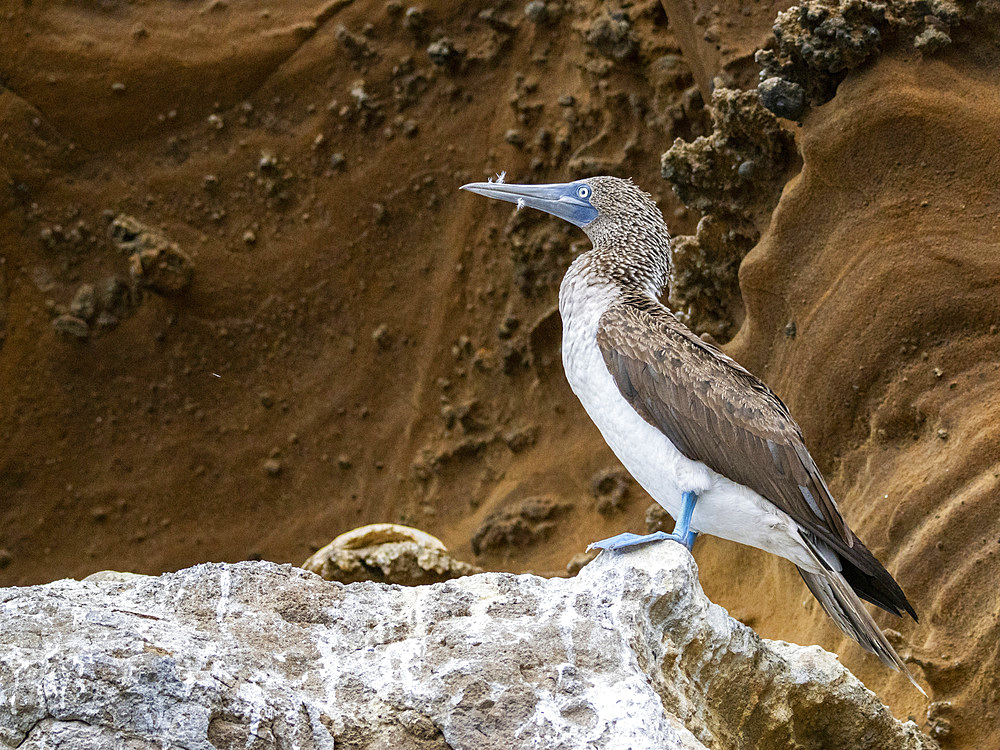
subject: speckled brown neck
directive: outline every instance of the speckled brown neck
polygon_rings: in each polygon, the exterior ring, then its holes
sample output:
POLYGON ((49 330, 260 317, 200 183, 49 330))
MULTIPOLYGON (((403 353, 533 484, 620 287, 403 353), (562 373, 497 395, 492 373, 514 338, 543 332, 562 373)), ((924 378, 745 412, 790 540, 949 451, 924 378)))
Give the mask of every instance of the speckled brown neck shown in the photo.
POLYGON ((671 267, 670 236, 659 209, 649 196, 630 182, 614 178, 600 177, 591 180, 595 188, 593 202, 600 212, 600 217, 584 228, 594 247, 582 261, 582 270, 615 284, 625 293, 641 292, 656 298, 667 283, 671 267))

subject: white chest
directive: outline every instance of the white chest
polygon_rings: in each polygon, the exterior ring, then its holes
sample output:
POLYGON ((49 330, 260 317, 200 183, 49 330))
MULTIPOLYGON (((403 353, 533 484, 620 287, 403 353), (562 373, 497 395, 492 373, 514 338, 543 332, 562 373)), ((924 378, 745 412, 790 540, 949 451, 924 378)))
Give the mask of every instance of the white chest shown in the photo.
POLYGON ((562 361, 567 379, 572 389, 608 444, 637 481, 675 518, 681 506, 681 494, 686 491, 702 493, 713 485, 713 472, 703 465, 685 458, 662 433, 639 416, 623 397, 606 366, 596 340, 600 315, 618 298, 617 290, 610 286, 603 288, 591 285, 582 291, 568 276, 560 295, 560 309, 563 321, 562 361))

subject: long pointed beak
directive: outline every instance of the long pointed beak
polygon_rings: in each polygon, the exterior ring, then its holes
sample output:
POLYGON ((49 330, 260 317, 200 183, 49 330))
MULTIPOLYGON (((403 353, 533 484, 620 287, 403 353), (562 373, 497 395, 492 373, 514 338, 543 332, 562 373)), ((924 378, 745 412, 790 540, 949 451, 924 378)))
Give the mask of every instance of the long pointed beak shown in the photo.
POLYGON ((514 203, 520 207, 525 206, 537 209, 561 218, 579 227, 584 227, 598 217, 598 212, 586 198, 582 199, 577 196, 578 183, 545 184, 541 185, 511 184, 495 182, 480 182, 463 185, 459 188, 487 197, 514 203))

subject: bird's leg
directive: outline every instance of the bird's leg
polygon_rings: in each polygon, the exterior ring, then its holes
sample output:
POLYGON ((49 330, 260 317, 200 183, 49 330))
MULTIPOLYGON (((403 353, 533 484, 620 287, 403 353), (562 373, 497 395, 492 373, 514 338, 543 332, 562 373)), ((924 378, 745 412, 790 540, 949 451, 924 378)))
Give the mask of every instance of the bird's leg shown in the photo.
POLYGON ((683 506, 680 517, 676 523, 672 536, 675 537, 690 550, 697 532, 692 536, 690 530, 690 525, 697 500, 697 495, 693 492, 683 492, 682 497, 683 506))
POLYGON ((690 525, 698 495, 692 492, 685 492, 682 496, 683 504, 681 513, 673 533, 669 534, 661 531, 646 535, 640 535, 629 533, 624 533, 590 544, 586 550, 597 549, 612 551, 618 551, 655 541, 666 540, 672 540, 680 543, 690 550, 698 533, 690 531, 690 525))

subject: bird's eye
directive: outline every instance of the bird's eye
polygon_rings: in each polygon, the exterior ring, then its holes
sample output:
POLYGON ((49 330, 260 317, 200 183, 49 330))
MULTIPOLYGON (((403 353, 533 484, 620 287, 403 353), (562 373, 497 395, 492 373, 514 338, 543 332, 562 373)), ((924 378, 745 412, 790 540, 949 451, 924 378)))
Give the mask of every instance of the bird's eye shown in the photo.
POLYGON ((580 186, 577 190, 577 194, 579 198, 584 199, 588 198, 590 194, 590 189, 586 186, 580 186))

